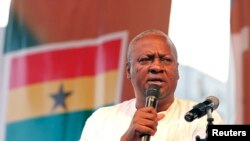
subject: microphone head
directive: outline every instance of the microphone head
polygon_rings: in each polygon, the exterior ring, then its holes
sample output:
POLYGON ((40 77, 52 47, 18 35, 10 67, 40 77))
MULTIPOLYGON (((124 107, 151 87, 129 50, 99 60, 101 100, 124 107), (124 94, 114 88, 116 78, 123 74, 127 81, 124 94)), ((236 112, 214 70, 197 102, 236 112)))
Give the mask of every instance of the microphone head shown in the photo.
POLYGON ((205 99, 210 102, 211 102, 211 107, 214 109, 212 110, 216 110, 218 108, 219 104, 219 99, 217 97, 213 96, 209 96, 205 99))
POLYGON ((151 86, 150 84, 146 92, 146 97, 151 96, 155 96, 153 97, 159 98, 160 94, 160 86, 155 84, 151 84, 151 86))

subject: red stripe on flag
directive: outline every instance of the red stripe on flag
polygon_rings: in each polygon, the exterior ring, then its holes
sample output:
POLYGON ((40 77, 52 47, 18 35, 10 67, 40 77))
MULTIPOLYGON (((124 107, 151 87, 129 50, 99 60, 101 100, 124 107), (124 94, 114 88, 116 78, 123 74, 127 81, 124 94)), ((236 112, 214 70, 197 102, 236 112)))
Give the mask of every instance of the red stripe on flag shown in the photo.
POLYGON ((47 81, 60 79, 71 78, 82 76, 89 76, 104 72, 110 70, 118 69, 119 60, 121 45, 121 39, 115 39, 117 40, 108 41, 100 45, 92 46, 87 46, 75 48, 71 48, 60 50, 54 50, 46 52, 39 53, 33 54, 28 54, 25 56, 19 56, 12 59, 11 63, 10 84, 10 88, 13 88, 34 83, 43 82, 47 81))

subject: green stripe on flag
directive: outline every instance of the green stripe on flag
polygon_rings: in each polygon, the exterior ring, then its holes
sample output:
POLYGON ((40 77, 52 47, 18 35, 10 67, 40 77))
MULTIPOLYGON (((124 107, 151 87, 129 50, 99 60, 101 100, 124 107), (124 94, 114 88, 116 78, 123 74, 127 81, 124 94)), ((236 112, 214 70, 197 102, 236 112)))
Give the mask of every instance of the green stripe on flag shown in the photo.
POLYGON ((23 48, 29 48, 34 46, 40 44, 35 37, 28 29, 25 25, 25 24, 20 21, 22 20, 18 20, 14 13, 12 12, 11 11, 9 18, 8 24, 5 31, 4 51, 4 53, 10 53, 8 52, 19 50, 23 48))
POLYGON ((23 121, 8 124, 7 127, 6 141, 78 141, 81 135, 82 130, 84 125, 87 118, 92 114, 93 110, 85 110, 85 111, 70 113, 65 113, 63 114, 44 117, 40 117, 35 119, 31 119, 23 121))

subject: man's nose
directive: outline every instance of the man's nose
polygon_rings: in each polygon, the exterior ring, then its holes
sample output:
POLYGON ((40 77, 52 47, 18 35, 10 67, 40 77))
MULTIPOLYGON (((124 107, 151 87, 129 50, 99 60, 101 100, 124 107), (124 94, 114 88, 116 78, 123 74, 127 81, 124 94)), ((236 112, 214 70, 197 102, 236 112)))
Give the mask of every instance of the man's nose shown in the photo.
POLYGON ((152 63, 149 68, 149 72, 153 74, 159 73, 163 73, 163 67, 161 61, 159 59, 155 59, 152 63))

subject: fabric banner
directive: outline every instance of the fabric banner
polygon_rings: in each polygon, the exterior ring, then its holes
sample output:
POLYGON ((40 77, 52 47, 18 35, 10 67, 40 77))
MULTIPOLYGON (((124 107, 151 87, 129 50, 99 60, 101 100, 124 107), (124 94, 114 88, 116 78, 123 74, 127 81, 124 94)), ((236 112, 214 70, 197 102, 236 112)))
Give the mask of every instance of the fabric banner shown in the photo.
POLYGON ((83 123, 80 122, 89 115, 94 108, 105 105, 114 103, 119 81, 118 82, 120 60, 122 60, 124 52, 127 34, 125 33, 117 33, 117 35, 113 34, 108 36, 101 36, 95 40, 87 40, 50 45, 36 46, 26 50, 10 53, 5 56, 5 65, 6 79, 4 92, 8 97, 8 110, 6 120, 8 124, 7 129, 7 140, 36 140, 37 137, 45 135, 41 140, 76 140, 80 137, 74 134, 80 134, 83 123), (68 136, 61 136, 62 133, 68 136), (79 120, 78 124, 74 123, 79 120), (15 137, 12 133, 16 133, 15 137), (43 126, 50 123, 48 126, 43 126))
POLYGON ((246 70, 249 70, 249 64, 250 60, 246 58, 249 58, 249 52, 248 54, 250 47, 250 27, 250 11, 249 7, 250 5, 250 1, 246 0, 232 0, 231 3, 231 26, 232 52, 232 56, 230 56, 234 59, 232 60, 231 65, 233 62, 233 67, 234 72, 232 75, 236 77, 231 81, 236 81, 234 82, 236 83, 231 85, 233 86, 235 85, 235 92, 236 96, 235 97, 237 105, 236 110, 237 108, 235 116, 236 114, 237 116, 236 123, 250 123, 250 114, 248 108, 244 108, 250 106, 248 101, 250 101, 249 90, 250 92, 249 86, 250 78, 248 77, 247 77, 249 72, 246 72, 246 70))
POLYGON ((133 91, 129 82, 126 78, 125 67, 126 50, 128 43, 134 35, 144 30, 151 28, 155 28, 168 32, 168 26, 171 0, 157 2, 140 0, 136 1, 90 0, 73 0, 69 1, 65 0, 12 0, 10 12, 9 22, 6 29, 3 60, 3 77, 2 93, 4 96, 1 105, 7 107, 1 118, 5 120, 4 125, 0 125, 0 140, 13 141, 75 141, 79 140, 85 121, 92 112, 100 106, 111 105, 117 102, 133 97, 133 91))

